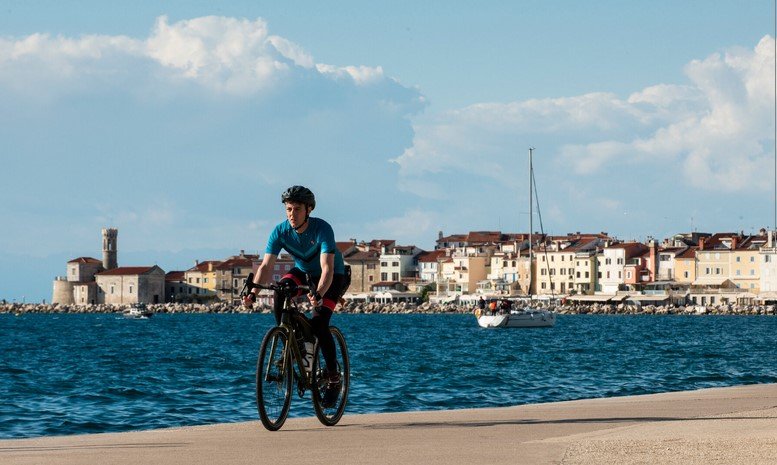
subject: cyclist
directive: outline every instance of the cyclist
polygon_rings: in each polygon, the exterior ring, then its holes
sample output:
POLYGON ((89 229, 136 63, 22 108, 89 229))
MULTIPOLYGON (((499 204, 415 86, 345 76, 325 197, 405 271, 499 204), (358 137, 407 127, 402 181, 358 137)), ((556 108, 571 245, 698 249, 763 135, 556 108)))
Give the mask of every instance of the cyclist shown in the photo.
MULTIPOLYGON (((334 309, 350 283, 342 255, 337 248, 332 227, 324 219, 309 217, 316 205, 315 196, 309 189, 303 186, 292 186, 282 193, 281 200, 285 207, 287 219, 275 227, 270 236, 265 251, 265 255, 254 277, 254 284, 269 283, 278 254, 284 249, 293 256, 296 265, 280 280, 301 285, 308 284, 316 290, 307 296, 313 308, 313 313, 310 321, 325 360, 326 371, 324 375, 328 382, 323 401, 324 407, 329 408, 335 404, 340 388, 340 375, 337 369, 334 339, 329 331, 329 323, 334 309)), ((283 303, 276 293, 274 301, 274 310, 276 323, 280 323, 281 310, 283 303)), ((244 299, 244 305, 250 308, 255 300, 255 295, 258 289, 254 288, 244 299)))

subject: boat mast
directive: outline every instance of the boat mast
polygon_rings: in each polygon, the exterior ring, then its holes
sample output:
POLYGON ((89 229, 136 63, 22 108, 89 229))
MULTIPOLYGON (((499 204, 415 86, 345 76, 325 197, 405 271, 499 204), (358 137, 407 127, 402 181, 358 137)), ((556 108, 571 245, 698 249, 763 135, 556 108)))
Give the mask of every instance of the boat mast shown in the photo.
POLYGON ((532 230, 533 232, 533 192, 532 157, 534 148, 530 146, 529 151, 529 272, 528 295, 531 300, 532 290, 531 288, 533 275, 532 269, 533 259, 532 230))

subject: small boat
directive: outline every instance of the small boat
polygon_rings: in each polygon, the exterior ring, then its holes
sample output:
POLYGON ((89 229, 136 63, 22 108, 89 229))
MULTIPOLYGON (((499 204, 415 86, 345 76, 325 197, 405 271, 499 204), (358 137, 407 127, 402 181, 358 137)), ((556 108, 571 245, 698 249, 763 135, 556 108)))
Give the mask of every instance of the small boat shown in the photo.
POLYGON ((147 309, 146 304, 135 304, 128 309, 124 310, 123 315, 124 317, 134 319, 147 319, 153 316, 153 312, 147 309))

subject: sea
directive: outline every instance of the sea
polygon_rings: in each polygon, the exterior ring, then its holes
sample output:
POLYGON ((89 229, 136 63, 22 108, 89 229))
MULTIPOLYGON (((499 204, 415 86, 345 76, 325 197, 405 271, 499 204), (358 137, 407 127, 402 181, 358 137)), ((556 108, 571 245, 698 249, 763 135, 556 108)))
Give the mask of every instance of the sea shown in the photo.
MULTIPOLYGON (((760 383, 777 383, 777 316, 706 316, 560 315, 554 328, 518 329, 481 329, 472 315, 382 314, 335 314, 331 322, 345 332, 351 359, 351 389, 346 414, 495 407, 589 398, 621 396, 760 383)), ((147 320, 128 319, 115 314, 1 314, 0 323, 0 439, 124 431, 257 420, 254 373, 259 343, 274 321, 269 314, 159 314, 147 320)), ((291 417, 314 416, 309 394, 302 398, 293 395, 291 417)))

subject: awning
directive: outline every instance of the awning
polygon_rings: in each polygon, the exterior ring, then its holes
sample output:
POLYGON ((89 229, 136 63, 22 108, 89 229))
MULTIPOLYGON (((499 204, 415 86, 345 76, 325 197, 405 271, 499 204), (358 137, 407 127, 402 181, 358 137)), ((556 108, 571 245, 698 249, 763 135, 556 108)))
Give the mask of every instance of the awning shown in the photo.
POLYGON ((615 297, 619 297, 614 295, 574 295, 567 297, 567 301, 580 302, 596 302, 603 303, 608 302, 615 297))
POLYGON ((629 301, 642 303, 647 302, 664 302, 671 298, 667 295, 633 295, 631 296, 627 296, 626 300, 629 301))

